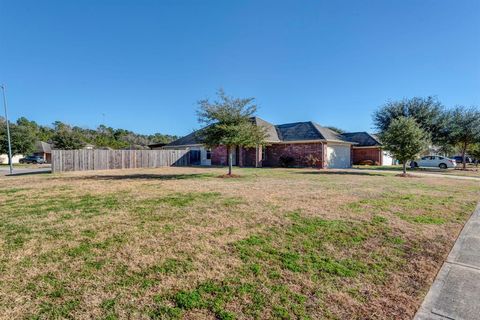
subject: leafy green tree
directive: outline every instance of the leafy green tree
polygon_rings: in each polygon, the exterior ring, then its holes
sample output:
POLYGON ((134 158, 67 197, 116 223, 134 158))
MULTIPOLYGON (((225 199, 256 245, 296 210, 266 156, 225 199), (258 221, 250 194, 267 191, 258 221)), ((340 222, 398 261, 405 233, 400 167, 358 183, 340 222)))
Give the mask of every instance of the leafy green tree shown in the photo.
POLYGON ((478 168, 478 166, 480 159, 480 141, 476 143, 469 146, 468 151, 469 155, 473 157, 475 160, 475 164, 478 168))
POLYGON ((389 127, 380 134, 380 138, 385 149, 392 153, 394 157, 400 161, 403 165, 403 174, 406 175, 406 165, 408 161, 413 159, 428 146, 429 136, 420 126, 415 120, 416 119, 401 116, 391 121, 389 127))
POLYGON ((172 141, 176 140, 180 137, 173 135, 167 135, 159 133, 156 133, 147 137, 151 143, 168 143, 172 141))
MULTIPOLYGON (((27 126, 23 124, 16 124, 10 123, 11 144, 12 150, 12 155, 24 154, 25 155, 30 153, 34 151, 36 138, 32 130, 27 126)), ((0 154, 8 154, 8 143, 6 125, 5 119, 1 117, 0 122, 0 154)), ((11 159, 9 159, 10 164, 11 159)))
MULTIPOLYGON (((20 141, 24 141, 27 135, 33 137, 33 144, 37 141, 43 141, 51 143, 56 142, 58 147, 72 149, 70 148, 79 147, 87 143, 100 147, 109 147, 115 149, 129 148, 136 149, 147 149, 149 144, 158 142, 167 143, 177 139, 177 136, 156 133, 152 135, 146 135, 138 134, 128 130, 122 129, 115 129, 101 124, 96 130, 71 125, 56 120, 51 126, 44 126, 39 124, 24 117, 21 117, 17 119, 15 124, 11 124, 12 128, 17 126, 20 137, 20 141)), ((3 139, 2 130, 5 131, 5 124, 0 129, 0 139, 3 139)), ((21 147, 22 153, 26 153, 29 148, 21 147)), ((0 125, 6 121, 0 117, 0 125)), ((5 138, 5 146, 6 144, 6 136, 5 138)))
POLYGON ((254 147, 264 144, 266 135, 264 129, 255 125, 250 118, 256 114, 257 107, 253 102, 255 98, 235 98, 227 95, 221 88, 217 93, 218 99, 212 102, 208 99, 198 101, 199 107, 197 113, 199 122, 207 126, 199 132, 199 137, 204 144, 209 147, 225 146, 227 150, 229 170, 228 175, 232 175, 232 153, 235 147, 254 147))
POLYGON ((85 144, 80 134, 69 126, 59 122, 54 123, 55 128, 55 132, 52 138, 52 143, 53 141, 54 148, 66 150, 81 149, 85 144))
POLYGON ((446 144, 444 130, 448 117, 442 104, 436 99, 432 97, 423 98, 421 97, 413 97, 415 98, 405 99, 398 101, 389 102, 379 108, 373 115, 374 126, 381 132, 386 131, 389 127, 392 121, 401 117, 406 117, 413 118, 422 129, 430 135, 433 143, 440 146, 446 144))
POLYGON ((35 121, 31 121, 24 117, 19 117, 16 122, 18 126, 22 126, 28 129, 35 138, 36 141, 46 141, 44 142, 50 141, 53 135, 53 129, 48 127, 39 125, 35 121))
POLYGON ((466 169, 466 165, 465 156, 469 147, 480 140, 480 109, 473 107, 467 108, 462 106, 458 106, 449 112, 448 113, 448 121, 445 132, 445 136, 450 144, 458 147, 461 153, 463 160, 463 169, 466 169))

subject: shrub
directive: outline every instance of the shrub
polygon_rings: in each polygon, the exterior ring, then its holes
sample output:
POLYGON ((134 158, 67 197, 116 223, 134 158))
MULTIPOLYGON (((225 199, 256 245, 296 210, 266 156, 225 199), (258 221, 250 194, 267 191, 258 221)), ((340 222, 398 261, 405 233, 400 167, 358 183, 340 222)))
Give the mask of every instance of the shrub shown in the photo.
POLYGON ((367 165, 365 166, 379 165, 378 162, 371 160, 362 160, 355 163, 358 165, 367 165))
POLYGON ((293 157, 289 156, 282 155, 279 159, 279 163, 281 167, 291 167, 295 163, 295 159, 293 157))
POLYGON ((310 154, 306 156, 305 159, 306 164, 311 167, 321 167, 321 160, 315 156, 311 154, 310 154))

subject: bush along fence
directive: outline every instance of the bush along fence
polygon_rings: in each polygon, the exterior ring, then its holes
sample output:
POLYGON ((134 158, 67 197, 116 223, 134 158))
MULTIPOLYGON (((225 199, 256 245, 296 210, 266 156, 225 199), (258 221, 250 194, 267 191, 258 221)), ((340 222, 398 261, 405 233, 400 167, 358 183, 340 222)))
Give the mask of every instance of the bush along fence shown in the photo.
POLYGON ((97 170, 121 169, 144 168, 153 168, 171 166, 186 166, 190 165, 189 150, 52 150, 52 172, 55 173, 59 172, 97 170))

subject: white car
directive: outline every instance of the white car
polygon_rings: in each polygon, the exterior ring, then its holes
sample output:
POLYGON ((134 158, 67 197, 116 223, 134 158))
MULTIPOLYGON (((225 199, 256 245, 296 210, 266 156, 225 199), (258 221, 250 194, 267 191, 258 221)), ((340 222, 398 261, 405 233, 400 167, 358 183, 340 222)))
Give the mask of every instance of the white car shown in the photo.
POLYGON ((425 156, 420 159, 412 161, 411 163, 411 167, 413 168, 418 167, 433 167, 443 169, 451 168, 455 168, 456 166, 456 162, 455 160, 440 156, 425 156))

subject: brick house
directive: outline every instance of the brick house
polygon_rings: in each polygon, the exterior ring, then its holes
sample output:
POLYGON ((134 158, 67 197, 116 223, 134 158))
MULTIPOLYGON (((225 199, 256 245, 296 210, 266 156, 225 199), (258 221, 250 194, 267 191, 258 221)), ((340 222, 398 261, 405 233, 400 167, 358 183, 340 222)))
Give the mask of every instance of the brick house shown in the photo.
MULTIPOLYGON (((314 166, 320 168, 346 168, 351 167, 355 147, 360 144, 353 140, 357 137, 350 137, 340 134, 311 121, 274 125, 258 117, 253 117, 251 121, 267 130, 266 145, 253 148, 247 148, 237 147, 233 153, 233 164, 238 166, 257 167, 278 167, 287 163, 291 166, 299 167, 314 166)), ((163 149, 189 149, 192 164, 205 165, 228 165, 226 146, 219 146, 210 150, 204 147, 199 140, 199 130, 188 135, 161 147, 163 149)))
POLYGON ((364 161, 371 161, 377 165, 391 165, 395 163, 391 155, 386 151, 382 149, 382 145, 379 139, 376 135, 365 132, 355 132, 351 133, 347 133, 341 134, 346 138, 351 141, 358 143, 352 147, 352 164, 361 164, 366 162, 364 161))

